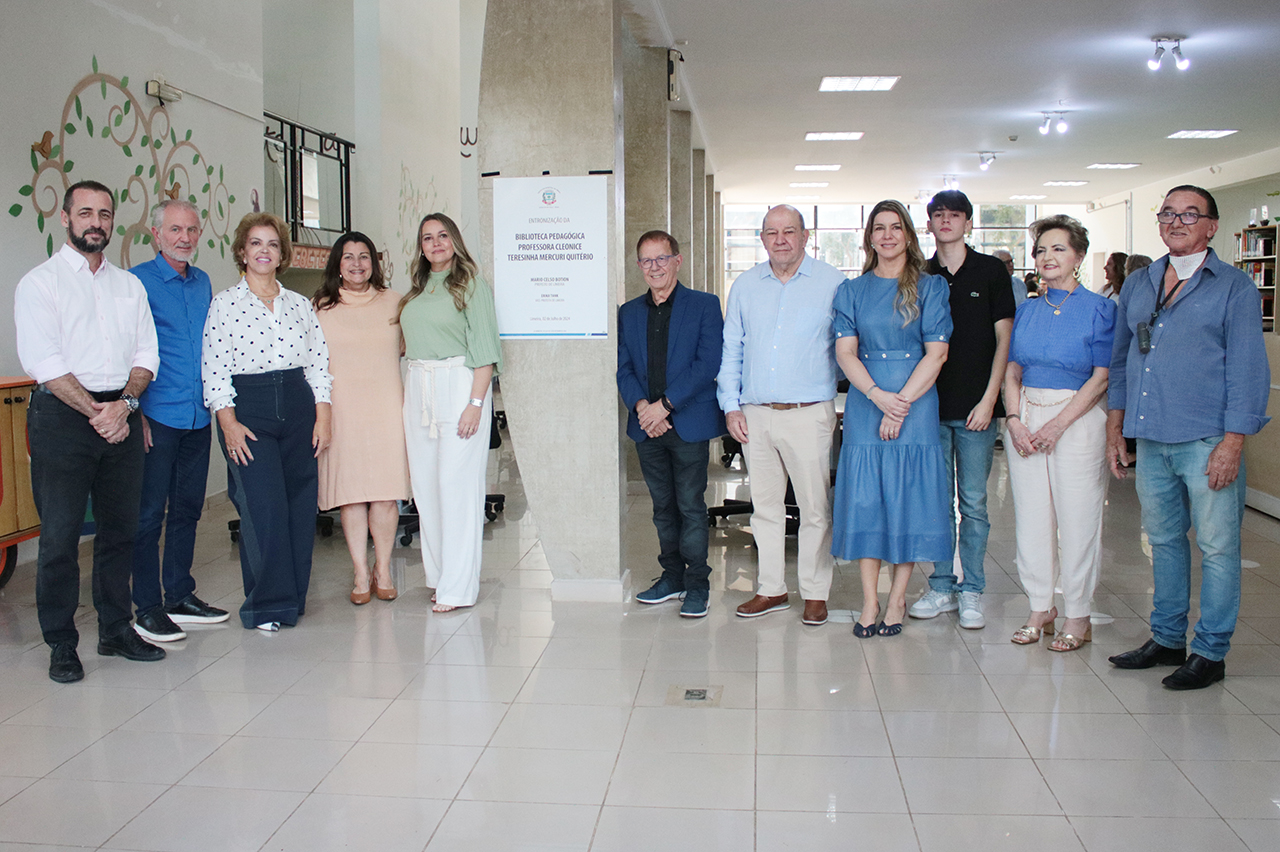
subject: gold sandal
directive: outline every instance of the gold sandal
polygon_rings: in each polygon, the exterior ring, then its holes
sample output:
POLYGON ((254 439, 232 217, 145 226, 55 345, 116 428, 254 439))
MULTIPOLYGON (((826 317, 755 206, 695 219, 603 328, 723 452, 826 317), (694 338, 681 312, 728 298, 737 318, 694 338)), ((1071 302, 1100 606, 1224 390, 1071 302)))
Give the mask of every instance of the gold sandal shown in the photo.
POLYGON ((1054 632, 1054 623, 1058 614, 1055 606, 1049 612, 1051 618, 1041 627, 1033 627, 1029 625, 1024 625, 1016 630, 1011 638, 1011 642, 1015 644, 1024 645, 1036 644, 1040 639, 1042 635, 1052 636, 1054 632))
POLYGON ((1079 650, 1086 643, 1091 642, 1091 637, 1092 627, 1090 623, 1083 636, 1076 636, 1072 634, 1064 633, 1060 633, 1056 639, 1049 646, 1049 650, 1057 652, 1067 652, 1079 650))

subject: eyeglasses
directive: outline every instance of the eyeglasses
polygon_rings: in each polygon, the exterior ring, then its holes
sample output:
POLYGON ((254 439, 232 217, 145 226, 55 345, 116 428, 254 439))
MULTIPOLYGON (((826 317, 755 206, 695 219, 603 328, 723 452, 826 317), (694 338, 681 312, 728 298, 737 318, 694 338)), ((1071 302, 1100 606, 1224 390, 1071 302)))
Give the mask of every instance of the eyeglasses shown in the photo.
POLYGON ((660 268, 665 268, 676 255, 663 255, 652 258, 641 258, 637 261, 639 266, 647 270, 655 267, 660 268))
POLYGON ((1189 211, 1179 214, 1169 211, 1161 211, 1155 215, 1158 222, 1166 225, 1171 224, 1177 219, 1186 225, 1195 225, 1202 218, 1217 218, 1193 211, 1189 211))

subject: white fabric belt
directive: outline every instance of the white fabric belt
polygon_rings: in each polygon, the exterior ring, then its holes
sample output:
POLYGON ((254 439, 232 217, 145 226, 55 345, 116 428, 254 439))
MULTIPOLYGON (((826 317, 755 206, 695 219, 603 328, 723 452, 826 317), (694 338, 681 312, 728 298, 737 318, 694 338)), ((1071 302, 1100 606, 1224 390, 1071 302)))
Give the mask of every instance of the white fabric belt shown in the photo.
POLYGON ((465 366, 465 356, 460 355, 441 360, 425 360, 407 359, 407 365, 411 374, 415 372, 422 373, 420 394, 421 425, 429 429, 429 437, 433 439, 438 438, 438 419, 436 411, 436 371, 465 366))

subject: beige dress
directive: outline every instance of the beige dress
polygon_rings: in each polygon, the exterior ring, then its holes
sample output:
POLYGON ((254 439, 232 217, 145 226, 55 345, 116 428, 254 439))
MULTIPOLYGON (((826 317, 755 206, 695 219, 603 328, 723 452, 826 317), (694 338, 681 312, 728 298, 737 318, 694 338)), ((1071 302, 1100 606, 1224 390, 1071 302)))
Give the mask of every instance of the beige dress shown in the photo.
POLYGON ((410 489, 402 416, 403 390, 400 367, 400 328, 393 324, 400 296, 394 290, 370 291, 356 295, 343 290, 341 303, 316 312, 329 348, 329 371, 332 376, 332 443, 319 458, 319 506, 323 509, 354 503, 409 499, 410 489))

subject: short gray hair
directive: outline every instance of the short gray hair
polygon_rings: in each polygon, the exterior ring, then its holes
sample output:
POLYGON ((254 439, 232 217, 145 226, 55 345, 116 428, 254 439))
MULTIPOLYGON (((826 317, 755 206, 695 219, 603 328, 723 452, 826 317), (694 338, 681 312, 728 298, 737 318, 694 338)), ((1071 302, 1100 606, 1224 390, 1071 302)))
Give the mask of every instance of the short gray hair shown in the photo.
POLYGON ((200 213, 197 207, 187 200, 175 199, 167 199, 154 207, 151 214, 151 226, 159 231, 163 226, 165 211, 171 207, 188 210, 194 213, 199 221, 200 213))

